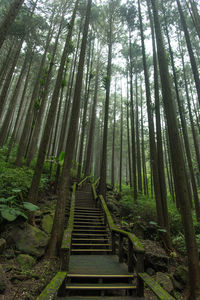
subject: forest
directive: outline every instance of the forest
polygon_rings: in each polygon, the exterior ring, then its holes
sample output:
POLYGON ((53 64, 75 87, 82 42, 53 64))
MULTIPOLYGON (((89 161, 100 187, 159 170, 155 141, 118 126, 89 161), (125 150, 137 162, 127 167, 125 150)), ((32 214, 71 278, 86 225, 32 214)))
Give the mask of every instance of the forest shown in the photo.
MULTIPOLYGON (((200 4, 198 0, 31 0, 0 0, 0 300, 86 299, 183 299, 200 300, 200 74, 200 4), (119 255, 119 268, 125 262, 128 266, 127 276, 134 271, 137 276, 137 295, 127 290, 134 288, 127 285, 125 291, 115 295, 116 287, 104 284, 96 294, 88 293, 73 294, 73 280, 67 281, 67 274, 74 261, 74 267, 87 253, 89 262, 96 253, 101 259, 113 258, 109 253, 119 255), (100 218, 105 221, 99 225, 109 234, 98 240, 102 249, 96 250, 92 249, 92 239, 84 246, 80 231, 87 229, 92 234, 94 225, 98 237, 101 233, 97 229, 100 218), (55 283, 60 286, 53 296, 45 289, 57 273, 62 275, 55 283), (70 282, 67 292, 63 292, 63 282, 70 282), (108 238, 110 247, 102 252, 108 238), (75 235, 80 238, 77 245, 75 235)), ((89 233, 84 231, 85 235, 89 241, 89 233)), ((103 278, 98 278, 98 283, 104 282, 103 278)))

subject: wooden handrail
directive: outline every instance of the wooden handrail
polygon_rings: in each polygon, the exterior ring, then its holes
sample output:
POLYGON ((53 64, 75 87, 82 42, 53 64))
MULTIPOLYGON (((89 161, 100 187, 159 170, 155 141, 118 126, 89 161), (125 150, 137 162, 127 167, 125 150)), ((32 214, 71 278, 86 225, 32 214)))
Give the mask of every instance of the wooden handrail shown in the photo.
POLYGON ((50 282, 45 288, 42 292, 36 299, 37 300, 47 300, 52 299, 52 300, 56 298, 57 292, 58 294, 59 290, 62 295, 62 289, 66 288, 65 287, 65 279, 67 275, 67 272, 58 272, 50 282))
POLYGON ((94 183, 96 188, 96 186, 97 186, 100 180, 100 177, 98 177, 94 183))
POLYGON ((78 183, 78 188, 82 186, 87 180, 89 176, 85 177, 82 181, 79 182, 81 183, 78 183))
POLYGON ((71 201, 69 218, 68 223, 68 225, 65 231, 64 231, 62 243, 61 248, 61 270, 63 271, 67 271, 69 266, 69 258, 71 250, 71 244, 72 234, 74 223, 74 218, 75 202, 76 184, 75 182, 73 185, 73 187, 71 201))
POLYGON ((154 280, 146 273, 139 273, 138 275, 140 276, 145 283, 160 300, 175 300, 175 298, 173 297, 165 290, 154 280))
POLYGON ((111 231, 115 232, 116 233, 120 234, 125 237, 129 239, 133 246, 134 252, 139 253, 144 253, 144 249, 138 238, 132 233, 119 229, 118 229, 114 223, 114 222, 108 208, 106 203, 102 195, 100 195, 99 198, 100 198, 102 207, 105 213, 108 225, 111 231))
MULTIPOLYGON (((102 195, 98 197, 96 192, 95 185, 94 183, 92 186, 93 195, 95 200, 99 198, 100 200, 101 207, 104 213, 105 221, 107 223, 112 235, 112 250, 113 254, 116 254, 116 236, 117 234, 119 238, 118 249, 119 262, 122 263, 124 260, 124 255, 123 240, 125 237, 128 241, 128 253, 127 257, 128 271, 133 272, 135 268, 138 274, 140 271, 140 273, 144 272, 144 256, 145 252, 143 247, 139 240, 134 234, 117 228, 117 226, 115 225, 109 210, 105 201, 102 195)), ((144 294, 144 282, 141 277, 138 276, 137 281, 137 295, 141 298, 144 294)))

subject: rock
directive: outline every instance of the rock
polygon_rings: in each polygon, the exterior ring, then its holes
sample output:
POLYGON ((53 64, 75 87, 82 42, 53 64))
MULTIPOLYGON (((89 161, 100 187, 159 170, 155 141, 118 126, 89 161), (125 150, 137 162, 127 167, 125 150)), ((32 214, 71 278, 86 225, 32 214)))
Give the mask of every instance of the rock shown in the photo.
POLYGON ((32 256, 25 254, 21 254, 16 258, 18 265, 19 263, 20 268, 24 270, 29 270, 36 262, 36 261, 32 256))
POLYGON ((186 286, 188 282, 188 268, 186 266, 182 265, 181 265, 177 267, 173 275, 174 278, 184 286, 186 286))
POLYGON ((155 271, 160 272, 167 272, 168 270, 169 257, 166 254, 163 248, 161 248, 159 244, 153 241, 149 240, 140 240, 145 250, 145 258, 144 263, 145 269, 149 268, 153 268, 155 271))
POLYGON ((49 215, 45 215, 42 220, 42 228, 46 233, 50 234, 51 232, 51 231, 53 224, 53 218, 52 216, 48 214, 49 215))
POLYGON ((10 234, 10 238, 14 241, 17 249, 24 253, 32 255, 38 257, 42 257, 40 256, 44 255, 45 249, 48 243, 48 235, 39 229, 30 225, 31 224, 26 224, 23 228, 17 227, 13 228, 13 229, 10 234))
POLYGON ((167 292, 171 294, 171 293, 173 290, 173 284, 171 279, 169 275, 166 274, 161 272, 157 272, 156 275, 156 280, 167 292))
POLYGON ((0 293, 3 293, 6 289, 8 285, 8 282, 4 271, 1 264, 0 265, 0 293))
POLYGON ((155 270, 151 268, 147 268, 146 271, 147 274, 151 276, 154 276, 156 274, 155 270))
POLYGON ((2 254, 5 249, 6 245, 6 240, 2 238, 0 240, 0 254, 2 254))
POLYGON ((182 291, 183 290, 185 286, 181 283, 182 282, 177 281, 173 276, 171 277, 173 285, 175 290, 182 291))

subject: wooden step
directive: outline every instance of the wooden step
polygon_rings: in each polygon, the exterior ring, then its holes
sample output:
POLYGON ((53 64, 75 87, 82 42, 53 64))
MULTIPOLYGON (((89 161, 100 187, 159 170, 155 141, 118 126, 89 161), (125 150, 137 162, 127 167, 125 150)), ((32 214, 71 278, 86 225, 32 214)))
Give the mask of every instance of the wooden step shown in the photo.
POLYGON ((66 275, 68 276, 66 277, 70 277, 75 278, 77 277, 81 278, 79 277, 88 278, 128 278, 132 279, 137 278, 137 274, 121 274, 123 275, 119 274, 74 274, 70 273, 66 275))
POLYGON ((75 215, 78 215, 76 214, 81 215, 86 215, 99 216, 103 216, 102 212, 96 212, 82 211, 77 211, 79 212, 75 211, 75 215))
POLYGON ((98 237, 101 236, 108 236, 108 232, 107 232, 104 234, 97 234, 83 233, 76 233, 78 232, 74 233, 73 231, 72 236, 78 236, 76 235, 83 236, 94 236, 92 237, 96 236, 98 237))
POLYGON ((102 228, 106 229, 106 226, 104 224, 98 225, 94 224, 90 225, 86 224, 87 225, 80 225, 76 224, 75 223, 74 228, 87 228, 85 229, 93 228, 91 229, 98 228, 102 228))
POLYGON ((102 212, 102 210, 97 208, 95 209, 96 208, 84 207, 79 207, 75 206, 75 211, 78 210, 82 210, 80 211, 86 210, 93 211, 102 212))
POLYGON ((112 249, 72 249, 72 252, 112 252, 112 249))
POLYGON ((76 220, 75 222, 74 220, 74 225, 82 224, 85 225, 95 225, 93 224, 98 225, 104 225, 104 226, 106 225, 102 222, 96 222, 95 220, 91 221, 86 221, 88 220, 82 221, 76 220))
POLYGON ((88 233, 86 232, 100 233, 106 233, 108 232, 104 229, 78 229, 76 228, 72 231, 77 233, 78 232, 82 233, 83 232, 88 233))
POLYGON ((123 290, 121 289, 125 290, 129 289, 130 290, 136 289, 136 286, 131 284, 123 284, 117 283, 116 285, 114 284, 93 284, 67 284, 66 286, 67 290, 81 289, 82 290, 123 290))
POLYGON ((88 241, 89 243, 89 241, 93 242, 96 241, 100 242, 105 241, 105 242, 109 240, 108 238, 104 238, 98 239, 100 238, 95 239, 87 238, 72 238, 72 241, 88 241))
POLYGON ((60 297, 56 298, 58 300, 149 300, 146 298, 142 297, 126 296, 68 296, 64 297, 60 297))
POLYGON ((88 246, 92 247, 90 246, 94 247, 95 245, 95 247, 99 246, 108 247, 112 245, 110 244, 91 244, 77 243, 72 243, 72 248, 74 246, 78 247, 76 246, 88 246))
POLYGON ((99 219, 103 219, 104 218, 103 215, 96 216, 92 215, 91 216, 82 214, 81 215, 79 214, 75 214, 76 215, 73 217, 78 218, 82 219, 80 218, 89 219, 96 219, 94 220, 99 219))

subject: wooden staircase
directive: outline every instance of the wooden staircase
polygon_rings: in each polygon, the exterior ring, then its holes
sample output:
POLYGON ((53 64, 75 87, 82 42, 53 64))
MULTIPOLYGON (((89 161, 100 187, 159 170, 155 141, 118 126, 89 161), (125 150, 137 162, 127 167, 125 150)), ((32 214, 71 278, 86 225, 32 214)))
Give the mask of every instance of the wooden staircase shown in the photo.
POLYGON ((74 183, 68 220, 68 224, 63 236, 63 240, 61 250, 61 270, 55 276, 38 297, 37 300, 48 300, 52 299, 63 300, 96 300, 100 299, 105 300, 144 300, 144 281, 159 299, 174 300, 161 286, 151 278, 148 274, 144 273, 144 251, 142 245, 134 234, 117 228, 113 221, 105 201, 101 195, 98 198, 94 183, 91 190, 91 184, 85 184, 81 186, 81 190, 76 191, 76 185, 74 183), (123 247, 126 243, 126 248, 123 247))
POLYGON ((112 249, 111 238, 109 230, 105 223, 104 213, 103 213, 102 209, 96 207, 95 202, 93 198, 90 184, 86 184, 82 190, 76 192, 74 215, 74 224, 72 234, 71 254, 70 259, 69 272, 66 279, 66 287, 65 292, 66 296, 61 298, 66 300, 75 299, 128 299, 136 299, 132 296, 136 294, 136 275, 128 272, 127 268, 124 264, 118 268, 118 261, 115 255, 112 255, 112 249))

